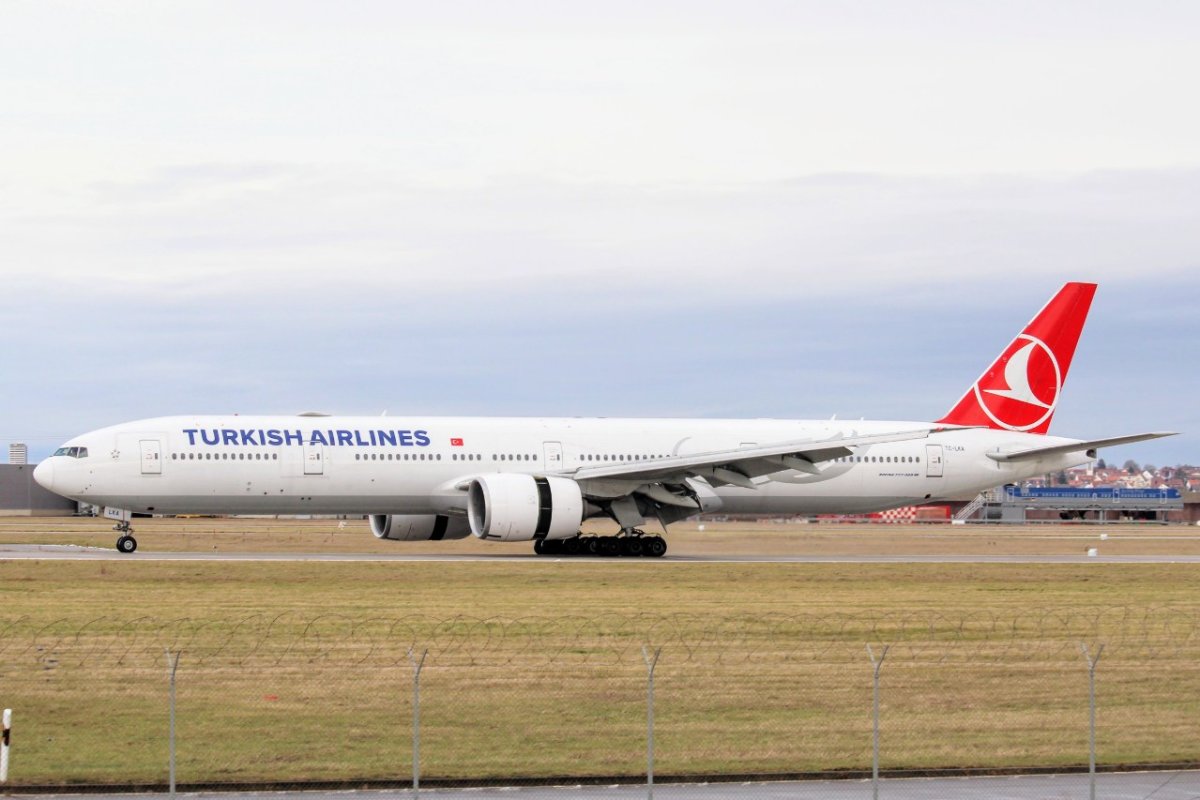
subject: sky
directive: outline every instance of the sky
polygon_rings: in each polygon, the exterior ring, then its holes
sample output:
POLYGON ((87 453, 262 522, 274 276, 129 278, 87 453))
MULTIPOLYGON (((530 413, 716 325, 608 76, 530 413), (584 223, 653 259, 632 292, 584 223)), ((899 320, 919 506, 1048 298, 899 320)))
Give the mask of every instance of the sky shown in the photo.
POLYGON ((78 432, 133 419, 181 412, 761 417, 931 420, 944 412, 1064 281, 1098 281, 1100 288, 1051 431, 1081 439, 1167 429, 1183 435, 1103 452, 1109 462, 1200 463, 1196 366, 1200 330, 1200 105, 1192 101, 1200 68, 1200 6, 1190 2, 621 2, 124 2, 6 2, 0 47, 0 443, 27 441, 35 460, 78 432))

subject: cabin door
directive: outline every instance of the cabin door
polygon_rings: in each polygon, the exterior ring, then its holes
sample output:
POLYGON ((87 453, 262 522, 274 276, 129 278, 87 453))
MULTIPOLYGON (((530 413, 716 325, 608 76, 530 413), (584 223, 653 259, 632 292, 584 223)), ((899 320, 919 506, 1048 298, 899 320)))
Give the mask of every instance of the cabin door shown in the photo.
POLYGON ((140 440, 141 466, 141 473, 144 475, 156 475, 161 474, 162 470, 161 457, 161 443, 157 440, 140 440))
POLYGON ((944 472, 943 453, 943 449, 942 445, 926 445, 926 451, 927 477, 943 477, 944 472))
POLYGON ((563 458, 563 450, 561 442, 544 442, 544 469, 548 472, 558 471, 564 469, 563 458))
POLYGON ((323 446, 319 444, 303 444, 304 475, 320 475, 324 474, 324 469, 323 446))

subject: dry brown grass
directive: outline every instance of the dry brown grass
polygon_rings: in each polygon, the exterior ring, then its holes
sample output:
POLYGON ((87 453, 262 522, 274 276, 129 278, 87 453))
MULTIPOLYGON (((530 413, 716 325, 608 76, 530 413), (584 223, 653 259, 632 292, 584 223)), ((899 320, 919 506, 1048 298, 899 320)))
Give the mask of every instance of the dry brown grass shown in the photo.
MULTIPOLYGON (((427 777, 484 779, 558 775, 637 775, 644 763, 644 644, 664 647, 657 691, 660 773, 699 774, 862 768, 870 763, 870 670, 864 644, 892 644, 884 674, 884 767, 1077 765, 1086 759, 1086 675, 1077 645, 1108 643, 1099 673, 1101 763, 1191 760, 1200 747, 1193 722, 1200 710, 1200 609, 1194 565, 668 563, 645 560, 574 561, 534 559, 475 562, 270 563, 111 561, 0 561, 0 704, 17 709, 13 780, 19 783, 163 781, 166 759, 164 645, 183 649, 179 695, 180 781, 405 778, 408 768, 409 646, 431 649, 423 686, 424 769, 427 777), (333 732, 328 748, 313 745, 333 732)), ((1098 529, 1006 530, 709 525, 703 532, 685 528, 672 537, 676 553, 973 552, 972 547, 1076 553, 1098 537, 1098 529)), ((374 541, 358 522, 344 530, 327 521, 196 520, 143 521, 138 532, 144 549, 387 552, 498 552, 492 545, 469 541, 412 545, 374 541)), ((0 528, 4 541, 89 540, 108 547, 111 534, 101 521, 7 520, 0 528)), ((1195 548, 1187 529, 1112 527, 1101 549, 1195 548)))

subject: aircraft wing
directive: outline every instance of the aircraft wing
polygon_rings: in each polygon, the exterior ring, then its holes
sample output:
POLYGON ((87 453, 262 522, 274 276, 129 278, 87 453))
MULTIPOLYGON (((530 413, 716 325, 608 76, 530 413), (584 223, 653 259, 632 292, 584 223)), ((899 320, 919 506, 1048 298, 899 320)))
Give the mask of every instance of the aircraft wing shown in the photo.
POLYGON ((1138 442, 1175 435, 1177 432, 1150 432, 1109 438, 1032 448, 1005 453, 987 453, 988 457, 999 462, 1011 462, 1037 459, 1047 456, 1076 452, 1085 452, 1093 455, 1097 448, 1138 442))
POLYGON ((850 455, 853 447, 926 438, 934 431, 945 430, 945 425, 860 436, 840 435, 826 439, 812 439, 742 447, 724 450, 599 466, 582 467, 563 474, 579 481, 625 481, 643 484, 680 483, 689 478, 702 478, 717 485, 734 485, 755 488, 750 478, 790 469, 816 475, 821 473, 817 463, 850 455))

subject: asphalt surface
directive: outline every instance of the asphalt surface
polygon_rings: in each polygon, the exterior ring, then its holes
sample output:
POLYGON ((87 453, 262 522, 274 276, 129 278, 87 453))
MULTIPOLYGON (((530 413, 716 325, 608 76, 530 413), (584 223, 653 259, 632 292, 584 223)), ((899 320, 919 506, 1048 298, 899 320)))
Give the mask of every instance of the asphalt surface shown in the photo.
MULTIPOLYGON (((124 555, 114 549, 59 545, 0 544, 0 560, 105 560, 291 562, 494 562, 561 561, 608 563, 610 558, 521 555, 442 554, 278 553, 220 552, 163 552, 141 551, 124 555)), ((669 553, 664 558, 650 560, 669 563, 841 563, 860 564, 883 563, 1003 563, 1020 564, 1043 563, 1115 563, 1140 564, 1200 563, 1200 555, 1125 555, 1089 557, 1085 555, 828 555, 673 555, 669 553)))
MULTIPOLYGON (((878 796, 883 800, 1084 800, 1089 797, 1089 776, 1084 774, 995 777, 881 779, 878 796)), ((653 796, 662 800, 719 800, 726 797, 743 800, 844 800, 872 798, 874 788, 869 780, 751 783, 660 784, 653 787, 653 796)), ((1105 773, 1096 776, 1096 797, 1105 800, 1194 800, 1200 797, 1200 771, 1174 772, 1105 773)), ((647 785, 453 789, 421 789, 420 795, 438 800, 484 800, 501 797, 510 800, 623 800, 648 796, 647 785)), ((412 790, 396 791, 278 792, 180 794, 187 798, 230 800, 385 800, 414 797, 412 790)), ((144 800, 148 797, 167 796, 162 794, 105 795, 106 800, 144 800)), ((96 795, 62 795, 44 796, 92 798, 96 795)))

